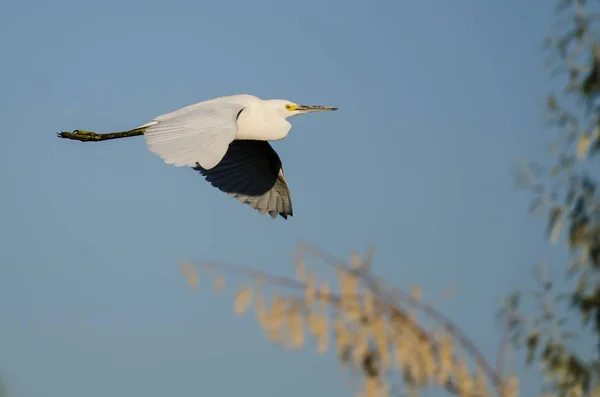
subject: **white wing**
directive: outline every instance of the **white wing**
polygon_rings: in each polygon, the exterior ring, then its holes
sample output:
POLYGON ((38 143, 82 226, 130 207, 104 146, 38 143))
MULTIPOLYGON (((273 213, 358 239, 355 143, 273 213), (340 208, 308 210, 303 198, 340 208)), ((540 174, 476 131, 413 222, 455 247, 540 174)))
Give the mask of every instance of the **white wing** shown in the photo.
POLYGON ((240 111, 244 108, 244 104, 218 101, 198 104, 193 107, 188 107, 186 112, 175 112, 160 117, 151 122, 144 134, 149 150, 160 157, 168 164, 193 167, 199 164, 205 169, 211 169, 219 163, 227 151, 229 144, 235 139, 237 131, 237 117, 240 111))

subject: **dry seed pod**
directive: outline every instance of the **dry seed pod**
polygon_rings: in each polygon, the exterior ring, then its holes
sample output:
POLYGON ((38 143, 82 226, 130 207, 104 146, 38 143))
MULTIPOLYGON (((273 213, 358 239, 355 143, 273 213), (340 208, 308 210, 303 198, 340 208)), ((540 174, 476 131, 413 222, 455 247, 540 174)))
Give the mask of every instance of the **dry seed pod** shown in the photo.
POLYGON ((381 363, 385 369, 389 368, 391 365, 391 356, 388 347, 391 341, 386 329, 386 322, 380 318, 372 323, 371 327, 371 332, 373 340, 374 340, 380 356, 381 363))
POLYGON ((291 338, 291 344, 292 348, 298 349, 302 347, 304 343, 304 317, 300 311, 296 309, 290 310, 290 312, 288 319, 288 326, 290 330, 291 338))
POLYGON ((352 254, 350 264, 352 268, 357 269, 361 267, 363 263, 363 261, 359 254, 352 254))
POLYGON ((338 269, 337 271, 338 279, 340 294, 342 298, 347 297, 358 296, 359 290, 359 283, 358 278, 354 275, 347 272, 348 271, 338 269))
POLYGON ((504 396, 502 397, 517 397, 519 394, 519 380, 517 376, 513 374, 509 376, 505 379, 504 386, 504 396))
POLYGON ((451 335, 445 335, 441 339, 439 346, 438 353, 438 359, 439 365, 437 377, 437 382, 443 385, 448 381, 453 364, 453 354, 452 339, 451 335))
POLYGON ((316 280, 314 276, 315 275, 310 275, 307 279, 305 290, 305 303, 307 307, 311 307, 314 303, 317 291, 316 288, 316 280))
POLYGON ((363 309, 365 314, 369 317, 371 317, 375 311, 374 297, 370 291, 366 291, 363 295, 363 309))
POLYGON ((281 343, 282 341, 281 329, 278 327, 268 326, 265 330, 267 336, 272 343, 277 344, 281 343))
POLYGON ((222 291, 224 287, 225 282, 222 276, 219 276, 215 278, 214 284, 215 290, 220 291, 222 291))
POLYGON ((328 284, 329 283, 325 282, 320 285, 320 286, 318 290, 318 295, 319 299, 322 303, 322 307, 324 308, 328 306, 329 302, 330 293, 330 289, 328 284))
POLYGON ((474 380, 470 373, 468 364, 465 357, 461 353, 460 357, 455 360, 452 372, 453 377, 455 381, 456 385, 462 396, 473 396, 474 380))
POLYGON ((268 325, 268 320, 269 314, 266 305, 264 295, 261 293, 257 294, 256 301, 256 312, 257 320, 260 326, 265 330, 267 329, 268 325))
POLYGON ((198 273, 194 267, 188 264, 183 264, 180 266, 180 270, 184 275, 188 284, 193 288, 197 288, 199 283, 198 273))
POLYGON ((434 356, 431 342, 427 339, 423 338, 419 338, 419 350, 421 354, 421 358, 423 362, 425 372, 425 376, 429 379, 433 378, 435 376, 437 368, 437 364, 434 356))
POLYGON ((305 282, 306 280, 306 263, 303 259, 299 259, 296 263, 296 274, 297 280, 301 282, 305 282))
POLYGON ((356 366, 360 367, 366 354, 369 349, 369 332, 364 328, 360 328, 357 334, 353 335, 354 336, 353 340, 354 344, 353 349, 353 361, 356 366))
POLYGON ((308 317, 308 324, 310 332, 317 340, 318 347, 317 348, 318 353, 323 353, 327 350, 328 346, 328 337, 329 332, 327 320, 327 316, 321 313, 315 312, 311 312, 308 317))
POLYGON ((422 294, 422 290, 421 286, 417 285, 416 285, 411 288, 411 296, 414 300, 419 301, 421 298, 422 294))
POLYGON ((237 292, 234 304, 236 314, 241 314, 245 312, 249 306, 252 300, 253 291, 250 287, 246 287, 240 288, 237 292))
POLYGON ((342 321, 337 316, 334 320, 335 339, 338 355, 343 356, 346 352, 346 350, 349 345, 351 345, 351 335, 345 327, 342 321))
POLYGON ((320 355, 321 354, 325 353, 328 349, 329 341, 329 336, 328 332, 323 332, 317 336, 317 351, 320 355))
POLYGON ((326 317, 322 314, 318 312, 311 311, 308 316, 308 325, 311 335, 317 336, 327 331, 326 328, 326 317))
POLYGON ((474 382, 473 395, 480 397, 486 397, 490 395, 490 391, 489 391, 487 378, 483 370, 477 365, 477 371, 474 378, 474 382))
POLYGON ((378 384, 377 379, 371 378, 367 378, 365 381, 365 390, 364 388, 365 397, 377 397, 378 395, 378 384))

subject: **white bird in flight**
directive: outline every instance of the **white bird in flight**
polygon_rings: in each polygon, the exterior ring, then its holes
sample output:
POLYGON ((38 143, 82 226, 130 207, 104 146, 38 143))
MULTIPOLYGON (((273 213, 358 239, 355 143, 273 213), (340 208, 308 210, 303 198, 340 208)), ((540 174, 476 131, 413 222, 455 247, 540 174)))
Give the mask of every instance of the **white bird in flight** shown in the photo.
POLYGON ((143 135, 150 151, 163 159, 165 163, 177 166, 186 166, 200 172, 211 185, 264 214, 269 213, 274 220, 278 214, 285 219, 293 214, 290 193, 280 158, 268 142, 280 140, 287 136, 292 125, 286 120, 292 116, 313 112, 335 111, 336 107, 300 105, 290 101, 276 99, 264 100, 252 95, 233 95, 199 102, 160 116, 145 124, 132 130, 102 134, 81 130, 57 133, 59 137, 87 142, 101 141, 143 135))

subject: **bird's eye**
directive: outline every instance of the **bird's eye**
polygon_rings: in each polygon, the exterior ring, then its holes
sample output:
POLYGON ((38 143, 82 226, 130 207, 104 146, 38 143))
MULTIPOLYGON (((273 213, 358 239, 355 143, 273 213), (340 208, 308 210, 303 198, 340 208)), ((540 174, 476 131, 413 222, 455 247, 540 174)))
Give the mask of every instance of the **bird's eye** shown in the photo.
POLYGON ((291 110, 292 108, 292 106, 290 104, 286 104, 288 105, 285 105, 285 107, 287 110, 291 110))

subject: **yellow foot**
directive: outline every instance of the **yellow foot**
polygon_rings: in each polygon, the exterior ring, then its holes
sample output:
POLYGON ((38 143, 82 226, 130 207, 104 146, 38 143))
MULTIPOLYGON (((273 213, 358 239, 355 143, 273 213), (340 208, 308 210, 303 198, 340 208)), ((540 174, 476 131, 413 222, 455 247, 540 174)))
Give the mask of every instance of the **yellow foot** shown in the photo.
POLYGON ((93 132, 82 130, 75 130, 72 132, 68 132, 64 131, 56 134, 58 137, 63 138, 76 140, 83 141, 95 141, 99 139, 100 135, 93 132))

